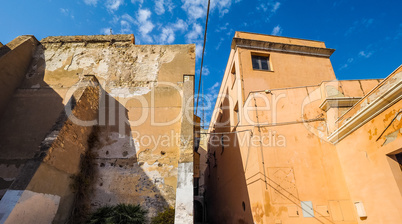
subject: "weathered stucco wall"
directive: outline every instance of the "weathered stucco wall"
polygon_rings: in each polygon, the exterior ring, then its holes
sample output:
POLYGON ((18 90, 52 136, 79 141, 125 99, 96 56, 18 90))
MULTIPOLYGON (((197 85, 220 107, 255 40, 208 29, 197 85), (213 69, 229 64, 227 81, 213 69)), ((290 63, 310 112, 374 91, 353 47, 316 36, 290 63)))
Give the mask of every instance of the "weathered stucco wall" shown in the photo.
POLYGON ((62 45, 53 43, 44 44, 46 49, 44 52, 46 64, 44 79, 47 84, 51 86, 60 94, 67 92, 65 88, 70 86, 81 76, 87 74, 95 74, 105 91, 105 101, 101 102, 100 117, 100 140, 95 150, 97 154, 96 162, 98 171, 95 190, 92 199, 93 209, 106 204, 125 203, 139 203, 150 210, 149 216, 153 216, 168 206, 175 207, 178 169, 179 151, 182 124, 181 115, 188 110, 182 105, 189 105, 186 98, 182 97, 184 91, 193 94, 193 90, 183 90, 184 74, 194 74, 194 46, 190 45, 156 46, 136 46, 129 42, 116 42, 111 45, 109 41, 100 43, 66 43, 62 45), (168 138, 169 143, 164 139, 168 138))
POLYGON ((0 117, 3 113, 8 103, 14 92, 19 86, 24 77, 25 73, 29 66, 31 61, 33 52, 38 44, 38 42, 35 37, 31 36, 20 36, 15 39, 6 45, 5 46, 1 45, 0 52, 0 117))
MULTIPOLYGON (((149 218, 169 206, 175 208, 177 185, 183 184, 192 192, 192 170, 186 169, 178 171, 179 161, 192 163, 193 135, 185 136, 183 130, 192 131, 194 126, 186 121, 187 117, 193 120, 192 97, 194 90, 195 45, 147 46, 134 45, 133 35, 104 36, 50 37, 42 40, 36 50, 29 68, 18 91, 30 91, 36 93, 53 93, 52 98, 44 99, 37 94, 37 98, 46 103, 48 99, 54 100, 54 105, 47 103, 47 110, 37 110, 37 115, 50 113, 49 124, 55 123, 60 110, 76 93, 77 87, 86 75, 94 75, 99 82, 101 89, 99 99, 92 99, 99 104, 98 117, 92 122, 86 122, 81 119, 70 119, 73 124, 85 128, 99 125, 96 142, 93 146, 95 174, 94 187, 89 199, 90 209, 94 210, 100 206, 121 203, 141 204, 145 208, 149 209, 149 218), (178 175, 191 174, 184 182, 178 180, 178 175), (185 146, 187 150, 181 150, 185 146)), ((58 205, 55 222, 60 222, 68 217, 74 197, 67 185, 57 184, 72 180, 67 176, 76 172, 80 161, 73 158, 83 151, 79 147, 71 154, 68 150, 54 151, 45 158, 26 190, 60 196, 60 205, 58 205), (43 187, 43 183, 49 176, 58 182, 43 187), (60 160, 65 157, 72 161, 67 164, 60 160)), ((31 145, 38 145, 46 136, 39 136, 51 128, 41 124, 37 125, 39 133, 31 145)), ((22 150, 27 156, 21 164, 23 171, 25 162, 34 156, 37 150, 33 147, 27 151, 22 150)), ((31 109, 31 104, 15 105, 15 109, 25 113, 31 109)), ((192 205, 175 212, 186 218, 183 214, 192 215, 192 205)), ((78 140, 72 129, 66 139, 73 142, 78 140)), ((12 141, 18 146, 18 141, 12 141)), ((12 118, 12 109, 9 114, 12 118)))

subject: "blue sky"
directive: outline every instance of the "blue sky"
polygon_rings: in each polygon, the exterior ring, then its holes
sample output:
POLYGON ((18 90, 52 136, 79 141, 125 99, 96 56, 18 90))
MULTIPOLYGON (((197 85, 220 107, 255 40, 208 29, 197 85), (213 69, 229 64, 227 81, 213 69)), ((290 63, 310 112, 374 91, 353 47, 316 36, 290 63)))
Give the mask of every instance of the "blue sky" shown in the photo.
MULTIPOLYGON (((402 0, 381 1, 361 0, 350 1, 306 0, 302 1, 278 0, 211 0, 211 10, 208 28, 203 81, 204 91, 212 95, 217 93, 229 55, 231 40, 235 31, 244 31, 324 41, 327 47, 336 49, 331 59, 336 76, 340 79, 384 78, 402 63, 402 17, 400 12, 402 8, 402 0)), ((8 0, 1 3, 0 24, 0 42, 5 44, 19 35, 34 34, 39 40, 47 36, 62 35, 82 35, 109 34, 111 28, 114 34, 123 33, 134 33, 137 44, 174 44, 197 43, 197 70, 199 70, 207 4, 207 0, 69 0, 8 0)))

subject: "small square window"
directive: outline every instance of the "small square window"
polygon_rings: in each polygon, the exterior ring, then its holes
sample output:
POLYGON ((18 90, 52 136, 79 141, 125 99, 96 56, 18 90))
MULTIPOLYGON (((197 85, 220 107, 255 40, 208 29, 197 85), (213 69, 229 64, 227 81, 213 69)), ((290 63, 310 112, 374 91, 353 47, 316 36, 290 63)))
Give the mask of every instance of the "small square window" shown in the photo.
POLYGON ((254 70, 262 70, 271 71, 269 60, 269 57, 267 56, 252 55, 252 65, 254 70))
POLYGON ((303 216, 304 217, 314 217, 314 213, 313 206, 311 201, 301 201, 301 205, 303 216))

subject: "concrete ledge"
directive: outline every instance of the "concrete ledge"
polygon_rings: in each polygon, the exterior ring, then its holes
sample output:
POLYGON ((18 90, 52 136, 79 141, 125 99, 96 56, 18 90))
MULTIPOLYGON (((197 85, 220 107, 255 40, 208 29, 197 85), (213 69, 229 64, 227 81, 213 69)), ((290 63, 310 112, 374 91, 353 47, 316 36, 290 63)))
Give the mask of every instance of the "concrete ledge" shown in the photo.
POLYGON ((350 107, 357 103, 361 98, 362 97, 337 97, 335 98, 326 98, 323 103, 319 106, 321 110, 327 111, 331 108, 350 107))
POLYGON ((118 35, 100 35, 78 36, 53 36, 47 37, 41 40, 41 43, 81 43, 85 42, 90 43, 114 42, 129 42, 133 44, 135 44, 135 38, 133 34, 122 34, 118 35))

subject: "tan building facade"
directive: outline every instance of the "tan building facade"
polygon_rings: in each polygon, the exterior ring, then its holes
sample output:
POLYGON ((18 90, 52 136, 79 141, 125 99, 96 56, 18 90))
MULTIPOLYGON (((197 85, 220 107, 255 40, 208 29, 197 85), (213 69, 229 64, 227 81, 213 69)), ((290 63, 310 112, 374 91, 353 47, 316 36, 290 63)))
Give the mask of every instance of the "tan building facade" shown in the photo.
POLYGON ((401 110, 401 67, 384 80, 353 80, 337 81, 329 58, 335 50, 326 48, 323 42, 240 32, 235 33, 228 62, 209 128, 208 155, 208 166, 205 170, 206 194, 208 220, 211 223, 397 223, 402 220, 401 171, 401 110))
POLYGON ((193 141, 194 135, 192 98, 194 93, 195 45, 135 45, 134 35, 109 35, 105 36, 76 36, 48 37, 39 42, 32 36, 21 36, 0 48, 0 184, 0 223, 80 223, 80 212, 90 212, 102 206, 121 203, 138 204, 147 209, 149 218, 169 207, 176 208, 175 223, 190 223, 193 219, 193 141))

